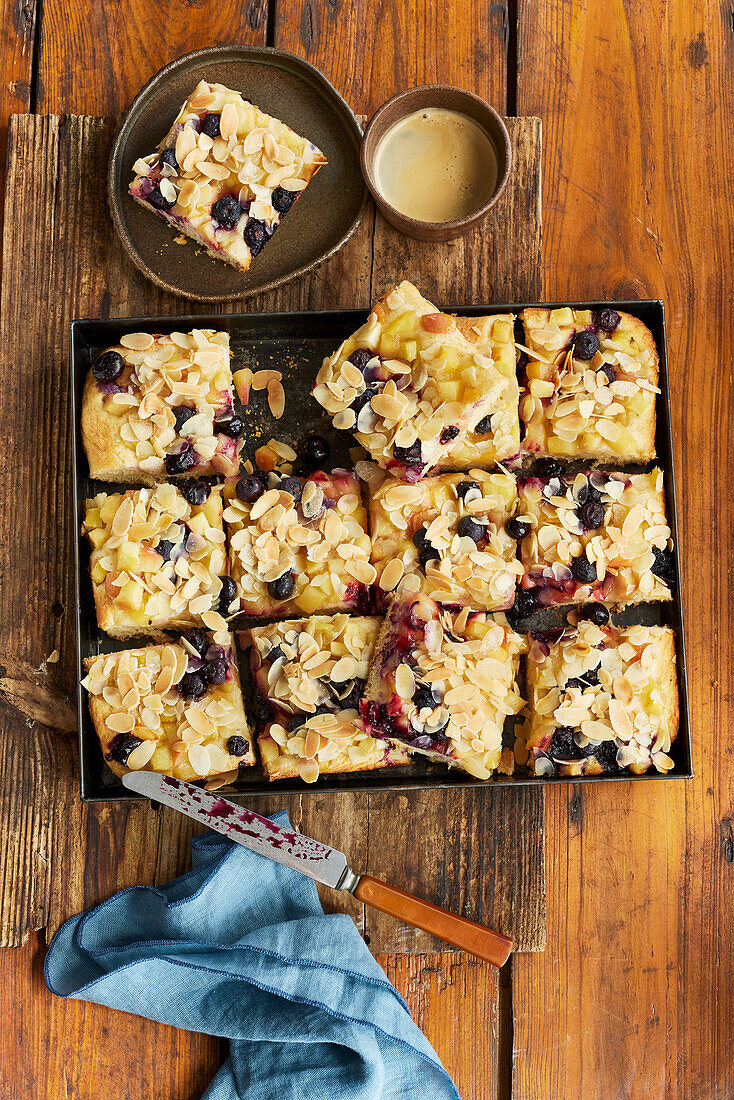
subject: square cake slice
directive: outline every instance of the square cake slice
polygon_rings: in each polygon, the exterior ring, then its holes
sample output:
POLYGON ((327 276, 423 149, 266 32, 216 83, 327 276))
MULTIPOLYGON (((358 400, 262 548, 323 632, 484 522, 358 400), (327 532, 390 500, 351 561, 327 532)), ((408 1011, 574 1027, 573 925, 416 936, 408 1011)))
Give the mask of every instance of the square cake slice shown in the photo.
POLYGON ((626 772, 641 774, 651 769, 667 773, 674 765, 668 753, 678 731, 679 710, 674 632, 669 628, 640 626, 617 629, 585 621, 553 642, 534 640, 530 647, 527 668, 530 720, 528 747, 531 769, 538 775, 612 775, 626 772))
POLYGON ((609 605, 625 605, 648 601, 670 601, 674 572, 671 532, 666 519, 662 470, 656 469, 644 474, 609 473, 598 471, 559 474, 550 478, 525 477, 518 480, 518 515, 515 522, 528 532, 520 541, 524 574, 522 586, 531 591, 540 605, 596 601, 609 605))
POLYGON ((136 161, 130 193, 135 200, 204 247, 209 254, 245 272, 266 245, 290 209, 326 161, 319 148, 242 97, 239 92, 202 80, 190 95, 155 152, 136 161))
POLYGON ((300 776, 307 782, 314 782, 320 774, 372 770, 411 761, 405 749, 368 734, 358 712, 381 620, 369 617, 350 617, 340 614, 285 621, 251 629, 247 640, 251 643, 251 665, 257 698, 255 707, 261 722, 258 741, 264 770, 271 780, 300 776))
POLYGON ((518 714, 524 705, 516 681, 520 653, 526 649, 526 640, 486 613, 463 610, 456 615, 441 610, 432 598, 422 594, 394 598, 378 638, 361 710, 367 729, 375 735, 403 742, 409 750, 462 769, 478 779, 488 779, 501 761, 503 729, 507 716, 518 714))
MULTIPOLYGON (((397 477, 414 482, 423 476, 490 412, 507 389, 507 378, 494 359, 481 327, 460 325, 456 318, 439 312, 411 283, 405 281, 384 294, 374 306, 363 326, 340 345, 334 354, 324 360, 312 394, 332 417, 335 428, 350 430, 377 463, 397 477)), ((500 340, 500 328, 504 325, 503 343, 512 339, 512 321, 505 319, 493 323, 492 332, 500 340)))
POLYGON ((244 425, 235 414, 228 334, 211 330, 197 329, 187 333, 175 332, 168 336, 137 332, 123 336, 118 345, 108 348, 97 357, 87 377, 82 398, 81 431, 92 479, 150 485, 170 475, 236 475, 244 425))
POLYGON ((532 307, 520 314, 525 328, 528 358, 520 413, 525 424, 524 449, 531 454, 578 458, 643 462, 655 457, 656 397, 658 390, 658 354, 652 334, 637 317, 608 308, 595 313, 566 307, 551 310, 532 307))
POLYGON ((371 545, 358 477, 350 470, 337 469, 330 473, 318 471, 308 476, 249 475, 226 483, 224 518, 228 527, 230 569, 240 597, 240 609, 250 615, 269 616, 330 611, 366 610, 369 604, 369 588, 377 573, 369 561, 371 545))
POLYGON ((469 474, 445 474, 427 478, 415 484, 400 483, 388 478, 369 496, 372 540, 372 562, 376 570, 379 589, 384 593, 421 588, 440 604, 490 610, 508 609, 513 605, 516 581, 522 574, 522 567, 516 557, 516 542, 505 530, 505 524, 515 510, 516 484, 513 475, 472 470, 469 474))
POLYGON ((144 635, 161 636, 162 631, 183 628, 203 622, 217 630, 224 622, 222 614, 233 615, 239 608, 234 584, 226 572, 225 534, 223 529, 221 489, 202 482, 186 489, 191 496, 194 487, 198 492, 194 503, 171 483, 109 495, 102 493, 86 501, 82 531, 91 544, 90 567, 98 625, 110 636, 122 639, 144 635))
POLYGON ((230 773, 234 779, 240 767, 255 764, 252 736, 245 716, 233 640, 227 629, 208 632, 195 628, 177 642, 150 646, 87 658, 84 663, 87 674, 81 683, 89 693, 89 709, 105 760, 118 778, 131 770, 155 771, 188 781, 230 773))
POLYGON ((520 452, 519 391, 516 366, 517 355, 514 337, 514 314, 505 314, 480 317, 456 317, 458 329, 472 341, 478 340, 481 345, 487 348, 497 369, 504 377, 504 385, 493 401, 492 411, 483 417, 461 440, 457 440, 447 454, 442 454, 434 470, 467 470, 478 467, 490 469, 498 462, 505 462, 517 458, 520 452))

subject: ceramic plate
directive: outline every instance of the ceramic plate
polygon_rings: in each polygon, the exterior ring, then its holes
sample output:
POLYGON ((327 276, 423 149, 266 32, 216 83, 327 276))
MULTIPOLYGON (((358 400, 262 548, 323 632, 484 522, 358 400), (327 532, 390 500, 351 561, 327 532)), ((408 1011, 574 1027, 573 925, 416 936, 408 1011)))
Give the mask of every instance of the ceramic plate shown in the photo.
POLYGON ((304 273, 335 253, 358 227, 367 197, 359 160, 361 131, 355 116, 328 80, 310 64, 287 52, 265 47, 236 46, 207 48, 188 54, 165 67, 143 87, 125 116, 113 149, 108 178, 109 198, 113 221, 133 262, 155 284, 176 295, 212 302, 242 298, 274 288, 304 273), (136 158, 153 153, 189 94, 201 79, 235 88, 266 112, 277 117, 321 148, 328 160, 261 255, 255 259, 249 272, 243 273, 207 255, 195 242, 175 243, 176 233, 164 222, 132 200, 128 193, 136 158))

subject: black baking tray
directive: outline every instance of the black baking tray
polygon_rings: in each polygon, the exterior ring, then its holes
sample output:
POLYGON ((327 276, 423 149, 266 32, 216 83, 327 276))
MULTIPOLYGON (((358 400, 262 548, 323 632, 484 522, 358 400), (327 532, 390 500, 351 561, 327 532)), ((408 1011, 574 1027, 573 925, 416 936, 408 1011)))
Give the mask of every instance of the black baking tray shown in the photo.
MULTIPOLYGON (((322 409, 310 397, 311 386, 324 357, 365 321, 364 309, 261 314, 209 314, 159 318, 147 317, 72 321, 71 327, 71 380, 74 525, 77 533, 75 544, 78 679, 83 678, 83 658, 126 647, 125 643, 109 638, 98 629, 88 568, 89 547, 80 534, 85 498, 120 487, 91 480, 81 440, 79 417, 84 379, 96 355, 131 331, 149 331, 163 334, 195 328, 218 328, 229 333, 233 355, 232 368, 276 368, 282 372, 286 398, 286 412, 279 422, 270 417, 264 393, 252 394, 249 406, 241 412, 247 424, 245 457, 252 457, 256 448, 272 437, 294 444, 314 430, 331 441, 331 465, 351 465, 349 447, 354 445, 349 433, 337 432, 322 409)), ((342 775, 322 775, 312 787, 297 779, 269 782, 258 768, 244 769, 240 780, 226 792, 233 796, 274 792, 395 790, 645 781, 692 777, 693 773, 680 574, 679 549, 664 308, 660 300, 541 303, 548 308, 568 305, 580 309, 618 308, 637 316, 651 330, 660 356, 660 393, 657 403, 657 461, 664 470, 667 515, 675 541, 674 558, 676 580, 671 602, 629 608, 613 618, 618 625, 635 622, 673 627, 676 636, 680 718, 679 732, 670 752, 675 766, 666 776, 653 771, 641 776, 538 777, 522 773, 511 776, 498 775, 484 782, 416 756, 411 766, 342 775)), ((82 801, 105 801, 139 797, 126 790, 105 764, 90 717, 85 690, 77 686, 82 801)), ((530 303, 443 307, 467 316, 518 312, 530 303)), ((249 690, 249 664, 242 654, 240 661, 246 703, 249 690)), ((131 647, 145 643, 140 639, 127 643, 131 647)), ((507 744, 513 744, 510 729, 507 744)))

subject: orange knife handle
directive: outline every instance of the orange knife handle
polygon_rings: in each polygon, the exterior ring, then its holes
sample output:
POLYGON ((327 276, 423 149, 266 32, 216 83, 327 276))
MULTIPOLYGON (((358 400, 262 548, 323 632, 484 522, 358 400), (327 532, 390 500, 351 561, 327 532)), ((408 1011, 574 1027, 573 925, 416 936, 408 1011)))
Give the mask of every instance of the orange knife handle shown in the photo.
POLYGON ((398 918, 409 924, 429 933, 446 942, 500 967, 506 962, 513 948, 512 940, 503 935, 416 897, 368 875, 361 875, 353 893, 358 899, 382 912, 398 918))

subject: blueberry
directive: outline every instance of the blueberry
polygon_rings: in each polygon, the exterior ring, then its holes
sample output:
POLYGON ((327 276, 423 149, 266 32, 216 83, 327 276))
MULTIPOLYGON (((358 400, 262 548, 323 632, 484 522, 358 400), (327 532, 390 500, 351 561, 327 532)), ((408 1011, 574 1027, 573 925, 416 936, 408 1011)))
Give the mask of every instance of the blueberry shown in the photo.
POLYGON ((621 318, 619 313, 613 309, 606 308, 595 312, 594 319, 596 326, 603 331, 607 333, 611 333, 616 329, 620 322, 621 318))
POLYGON ((216 659, 205 664, 202 669, 201 673, 208 684, 216 686, 225 682, 227 677, 228 667, 226 660, 222 659, 216 659))
POLYGON ((228 738, 226 745, 228 753, 233 756, 244 756, 248 750, 248 744, 245 738, 236 735, 228 738))
POLYGON ((193 506, 200 506, 204 504, 210 495, 211 487, 204 481, 193 480, 187 482, 181 487, 181 491, 187 502, 193 506))
POLYGON ((439 552, 428 542, 425 542, 423 546, 420 548, 419 557, 420 564, 424 570, 430 562, 440 558, 439 552))
POLYGON ((155 547, 156 552, 160 554, 164 561, 169 561, 174 547, 174 544, 168 540, 161 539, 155 547))
POLYGON ((196 414, 196 410, 188 406, 182 405, 174 407, 173 411, 175 422, 175 430, 177 434, 180 434, 182 426, 193 416, 196 414))
POLYGON ((225 195, 212 204, 211 211, 212 219, 216 222, 219 227, 228 230, 232 230, 236 225, 242 215, 243 211, 242 207, 238 199, 233 195, 225 195))
POLYGON ((190 646, 201 656, 208 646, 208 639, 205 633, 201 629, 194 627, 183 636, 190 646))
POLYGON ((364 391, 356 396, 352 402, 351 407, 355 413, 356 418, 364 406, 370 402, 372 398, 378 393, 378 387, 373 385, 367 386, 364 391))
POLYGON ((219 597, 217 609, 219 613, 223 615, 228 613, 230 605, 234 599, 237 593, 236 583, 228 576, 221 576, 222 586, 219 597))
POLYGON ((292 572, 288 571, 275 580, 268 583, 268 592, 273 599, 280 600, 288 599, 293 593, 295 586, 295 580, 292 572))
POLYGON ((443 429, 440 436, 440 444, 445 445, 455 439, 459 434, 459 428, 453 425, 450 425, 443 429))
POLYGON ((267 660, 271 665, 285 656, 283 649, 280 645, 274 645, 269 651, 267 655, 267 660))
POLYGON ((555 760, 561 763, 577 760, 582 755, 577 746, 574 739, 574 730, 569 727, 557 727, 552 738, 547 750, 549 755, 555 760))
POLYGON ((586 361, 591 360, 600 348, 600 344, 598 336, 592 331, 585 330, 579 333, 575 336, 573 345, 574 349, 573 355, 576 359, 586 361))
POLYGON ((606 362, 602 364, 600 369, 606 376, 610 384, 616 380, 616 373, 614 368, 611 363, 606 362))
POLYGON ((147 196, 147 200, 154 208, 165 211, 170 210, 175 204, 175 200, 166 199, 163 195, 158 184, 156 184, 147 196))
POLYGON ((590 530, 594 530, 603 526, 605 519, 605 510, 603 504, 599 501, 587 499, 587 501, 579 511, 579 518, 584 527, 590 530))
POLYGON ((241 478, 237 481, 235 489, 236 495, 238 499, 246 503, 252 503, 260 497, 265 489, 263 483, 257 476, 249 475, 241 478))
POLYGON ((407 465, 421 461, 421 443, 418 438, 408 447, 401 447, 395 444, 393 447, 393 455, 396 460, 407 465))
POLYGON ((269 235, 267 226, 264 222, 253 218, 249 218, 245 226, 243 234, 245 242, 249 247, 253 257, 257 255, 262 249, 267 241, 269 235))
POLYGON ((224 434, 232 438, 240 438, 244 433, 245 427, 241 418, 235 415, 217 420, 215 420, 214 427, 216 433, 224 434))
POLYGON ((213 139, 220 136, 220 115, 215 113, 207 113, 201 122, 201 132, 213 139))
POLYGON ((363 371, 369 361, 373 358, 375 354, 371 349, 359 348, 352 352, 349 357, 349 361, 361 371, 363 371))
POLYGON ((670 587, 673 583, 674 577, 674 571, 672 554, 670 550, 662 550, 653 546, 652 551, 655 559, 651 568, 651 572, 662 580, 670 587))
POLYGON ((526 519, 516 516, 510 518, 505 525, 505 530, 510 537, 516 540, 524 539, 530 533, 531 525, 526 519))
POLYGON ((178 453, 167 454, 165 460, 166 472, 171 475, 183 473, 192 468, 196 463, 196 457, 193 450, 189 444, 183 450, 178 453))
POLYGON ((272 191, 271 206, 282 215, 289 211, 299 193, 286 190, 279 185, 272 191))
POLYGON ((181 696, 186 700, 193 701, 200 699, 206 692, 207 688, 202 675, 198 671, 184 674, 178 685, 178 689, 181 696))
POLYGON ((589 621, 598 626, 604 626, 609 622, 610 616, 609 612, 601 603, 593 603, 587 608, 583 612, 582 618, 589 621))
POLYGON ((253 693, 253 707, 256 719, 261 722, 267 722, 271 715, 271 709, 268 700, 261 695, 258 690, 253 693))
POLYGON ((340 699, 340 705, 342 709, 353 709, 358 710, 360 701, 364 694, 365 686, 365 681, 358 677, 354 682, 352 689, 348 694, 340 699))
POLYGON ((422 547, 426 542, 427 536, 426 527, 420 527, 412 534, 412 543, 418 548, 422 547))
POLYGON ((436 705, 436 701, 430 688, 426 686, 419 685, 416 690, 413 697, 413 701, 418 710, 426 708, 434 709, 436 705))
POLYGON ((330 446, 327 440, 319 435, 313 434, 308 436, 303 445, 300 456, 303 463, 309 470, 314 470, 320 468, 329 460, 330 454, 330 446))
POLYGON ((301 727, 308 720, 308 716, 305 714, 293 714, 288 720, 288 731, 292 732, 301 727))
POLYGON ((535 462, 535 472, 537 476, 551 478, 560 475, 563 470, 562 464, 549 457, 542 457, 535 462))
POLYGON ((179 166, 176 157, 175 152, 173 148, 169 148, 164 150, 160 153, 159 160, 161 167, 171 167, 175 172, 179 172, 179 166))
POLYGON ((457 486, 457 494, 459 498, 463 500, 468 492, 473 489, 480 490, 479 484, 475 481, 462 481, 457 486))
POLYGON ((565 686, 568 688, 573 687, 582 691, 588 687, 598 685, 599 681, 598 674, 599 665, 597 668, 589 670, 580 677, 575 677, 567 680, 565 686))
POLYGON ((476 521, 470 516, 464 516, 459 521, 457 525, 457 532, 460 537, 469 537, 476 543, 480 542, 484 536, 485 532, 485 527, 476 521))
POLYGON ((595 563, 589 561, 585 554, 573 559, 571 563, 571 572, 576 581, 583 584, 592 583, 596 580, 597 574, 595 563))
POLYGON ((303 490, 302 484, 297 477, 286 477, 280 481, 278 488, 287 493, 293 498, 296 503, 300 501, 303 490))
POLYGON ((133 735, 125 734, 119 734, 112 739, 105 754, 106 759, 114 761, 124 766, 133 750, 142 743, 141 739, 133 735))
POLYGON ((474 428, 474 432, 481 435, 486 434, 491 434, 492 430, 492 415, 487 415, 480 420, 474 428))
POLYGON ((512 610, 515 618, 523 618, 533 613, 537 607, 535 595, 533 591, 519 587, 516 588, 514 605, 512 610))
POLYGON ((121 355, 115 351, 109 350, 102 353, 96 360, 92 367, 92 374, 97 381, 103 383, 108 383, 114 381, 123 371, 125 364, 121 355))
POLYGON ((609 774, 618 774, 622 771, 617 762, 617 744, 612 740, 602 742, 599 746, 594 746, 592 754, 603 767, 604 773, 609 774))

